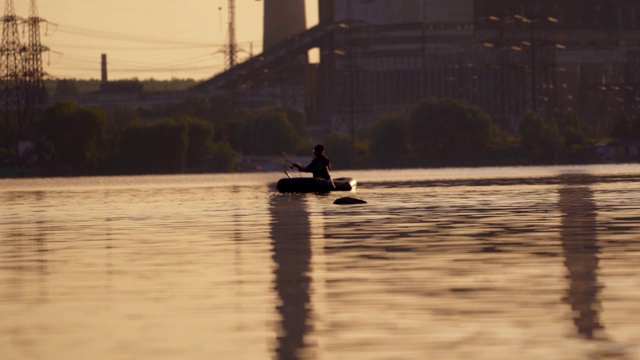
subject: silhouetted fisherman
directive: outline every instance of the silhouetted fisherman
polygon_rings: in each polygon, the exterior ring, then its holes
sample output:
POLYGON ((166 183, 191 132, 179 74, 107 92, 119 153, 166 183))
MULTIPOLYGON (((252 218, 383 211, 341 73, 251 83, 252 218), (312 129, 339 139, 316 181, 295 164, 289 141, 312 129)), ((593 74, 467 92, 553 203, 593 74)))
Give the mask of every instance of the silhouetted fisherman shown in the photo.
POLYGON ((303 172, 309 172, 313 173, 313 178, 320 178, 328 180, 332 180, 329 172, 330 168, 330 161, 328 157, 324 153, 325 148, 322 144, 318 144, 313 148, 314 158, 310 164, 305 167, 299 163, 292 164, 292 166, 303 172))

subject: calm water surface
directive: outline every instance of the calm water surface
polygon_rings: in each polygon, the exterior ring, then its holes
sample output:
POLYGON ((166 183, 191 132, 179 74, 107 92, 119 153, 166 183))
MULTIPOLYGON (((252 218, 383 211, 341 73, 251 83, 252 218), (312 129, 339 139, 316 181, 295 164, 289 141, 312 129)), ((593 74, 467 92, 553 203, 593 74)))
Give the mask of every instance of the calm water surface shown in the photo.
POLYGON ((354 193, 283 195, 273 190, 280 173, 251 174, 0 180, 0 359, 580 359, 639 359, 640 345, 640 165, 612 166, 504 168, 344 172, 333 175, 356 177, 360 186, 354 193), (366 205, 338 206, 332 201, 346 195, 366 200, 366 205))

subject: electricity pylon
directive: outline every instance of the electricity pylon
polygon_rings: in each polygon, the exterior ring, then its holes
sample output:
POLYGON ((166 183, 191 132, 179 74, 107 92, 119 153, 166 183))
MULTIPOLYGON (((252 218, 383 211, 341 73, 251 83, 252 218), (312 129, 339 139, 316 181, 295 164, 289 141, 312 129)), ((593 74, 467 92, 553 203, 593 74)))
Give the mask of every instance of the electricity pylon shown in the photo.
POLYGON ((0 43, 0 105, 4 122, 4 131, 3 138, 5 146, 11 146, 17 142, 24 116, 25 103, 23 93, 24 88, 23 65, 23 55, 25 51, 25 47, 21 44, 19 35, 18 26, 22 20, 16 16, 13 0, 5 0, 5 11, 4 15, 1 19, 2 23, 2 39, 0 43))
POLYGON ((24 73, 26 100, 27 109, 34 109, 46 104, 47 96, 44 85, 44 76, 42 58, 42 53, 49 50, 47 47, 41 44, 40 35, 40 23, 46 21, 38 16, 38 12, 36 0, 30 0, 30 11, 29 16, 26 20, 28 28, 28 39, 24 59, 24 73))
POLYGON ((2 39, 0 43, 0 109, 4 124, 2 138, 4 147, 14 147, 24 134, 24 128, 28 126, 35 116, 36 110, 46 103, 47 97, 44 85, 44 76, 42 60, 42 53, 49 50, 40 42, 40 23, 45 22, 38 15, 36 0, 30 0, 29 18, 23 19, 15 15, 14 0, 5 0, 5 14, 0 20, 2 24, 2 39), (25 24, 28 28, 28 38, 21 41, 18 28, 20 24, 25 24))
POLYGON ((235 29, 235 0, 228 0, 228 38, 225 51, 226 59, 226 68, 229 69, 233 67, 237 64, 237 58, 238 48, 236 40, 235 29))

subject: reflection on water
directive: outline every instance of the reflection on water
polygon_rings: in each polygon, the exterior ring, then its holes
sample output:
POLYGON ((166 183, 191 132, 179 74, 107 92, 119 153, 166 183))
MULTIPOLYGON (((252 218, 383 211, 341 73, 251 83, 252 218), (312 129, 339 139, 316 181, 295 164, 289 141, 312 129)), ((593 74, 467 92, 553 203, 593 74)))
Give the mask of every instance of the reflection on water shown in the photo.
MULTIPOLYGON (((26 229, 14 223, 7 223, 7 239, 11 239, 11 246, 7 248, 7 256, 12 261, 0 263, 3 269, 10 270, 5 296, 10 300, 17 301, 26 301, 34 303, 40 303, 45 301, 47 297, 47 285, 45 279, 48 264, 47 243, 45 239, 44 219, 41 214, 35 213, 33 219, 33 227, 26 229), (34 281, 35 287, 30 287, 26 284, 30 278, 34 281)), ((32 198, 28 199, 20 193, 9 193, 7 197, 8 202, 19 202, 32 200, 36 203, 42 203, 47 195, 41 191, 37 191, 32 194, 32 198)), ((10 217, 13 214, 5 214, 10 217)))
POLYGON ((566 299, 573 311, 573 320, 579 334, 588 339, 598 338, 598 332, 603 329, 599 316, 602 307, 598 296, 600 291, 597 279, 599 247, 597 241, 596 215, 597 208, 593 198, 593 192, 589 186, 597 180, 589 175, 572 174, 560 177, 562 186, 558 189, 560 210, 562 214, 561 235, 563 251, 568 272, 569 286, 566 299))
POLYGON ((345 194, 277 194, 273 188, 279 174, 216 175, 54 179, 0 181, 0 359, 415 359, 637 359, 640 343, 640 171, 637 167, 552 167, 369 171, 334 175, 355 177, 361 185, 354 196, 369 202, 359 206, 335 206, 332 201, 345 194))
POLYGON ((278 337, 278 343, 276 353, 278 359, 301 359, 305 345, 305 336, 309 329, 308 321, 310 317, 310 294, 311 280, 310 276, 311 254, 311 232, 309 219, 305 207, 305 202, 303 196, 274 194, 271 199, 270 210, 272 218, 271 223, 271 237, 273 245, 273 250, 275 287, 279 300, 277 308, 281 318, 277 331, 278 337))

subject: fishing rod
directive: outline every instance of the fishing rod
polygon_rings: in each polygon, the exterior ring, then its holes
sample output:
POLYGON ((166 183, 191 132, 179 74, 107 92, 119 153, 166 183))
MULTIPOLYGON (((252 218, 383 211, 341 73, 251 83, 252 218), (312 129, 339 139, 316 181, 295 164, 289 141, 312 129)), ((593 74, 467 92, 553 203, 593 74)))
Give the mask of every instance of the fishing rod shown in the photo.
POLYGON ((287 161, 290 167, 294 167, 293 166, 294 163, 287 157, 285 152, 283 151, 281 152, 272 147, 271 145, 266 142, 261 138, 258 137, 258 140, 261 142, 268 148, 275 153, 280 157, 287 161))
MULTIPOLYGON (((292 169, 294 168, 294 163, 287 157, 285 152, 284 151, 280 152, 267 143, 262 139, 258 138, 264 145, 279 156, 285 160, 286 160, 289 165, 289 168, 292 169)), ((288 178, 292 178, 292 176, 286 171, 284 171, 284 172, 288 178)))
POLYGON ((285 152, 280 152, 275 149, 271 146, 265 142, 263 141, 264 144, 271 150, 279 156, 288 162, 288 163, 291 169, 292 168, 294 163, 287 157, 285 152))

